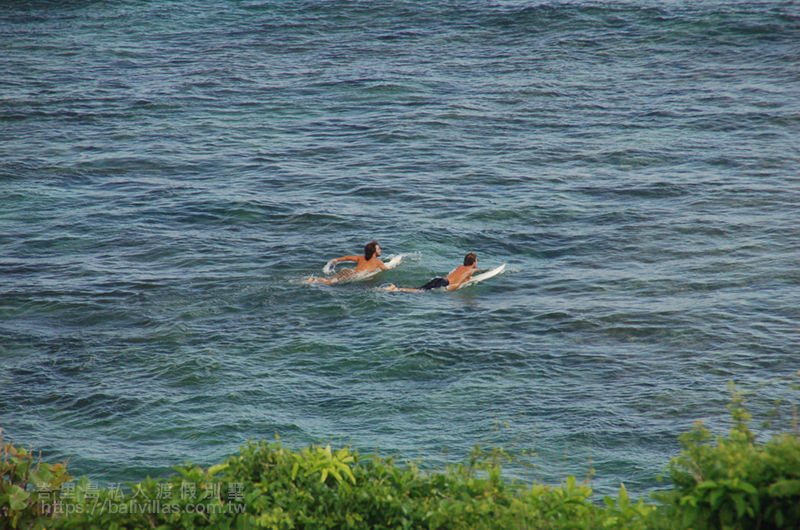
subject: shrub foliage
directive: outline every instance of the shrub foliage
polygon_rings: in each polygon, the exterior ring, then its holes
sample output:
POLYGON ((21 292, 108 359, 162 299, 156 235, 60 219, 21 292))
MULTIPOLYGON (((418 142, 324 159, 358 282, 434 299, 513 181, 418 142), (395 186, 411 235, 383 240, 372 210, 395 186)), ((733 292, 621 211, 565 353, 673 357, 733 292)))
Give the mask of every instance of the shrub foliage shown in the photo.
POLYGON ((776 434, 767 443, 756 443, 756 435, 750 428, 751 415, 744 407, 744 400, 741 393, 732 388, 733 398, 729 408, 733 421, 728 437, 713 438, 709 430, 697 422, 692 430, 680 436, 681 455, 671 460, 667 468, 674 489, 655 497, 666 505, 679 528, 714 529, 761 529, 800 528, 800 438, 795 420, 794 432, 776 434))
POLYGON ((730 409, 734 423, 728 435, 715 438, 701 423, 679 438, 683 452, 665 467, 672 487, 654 495, 657 502, 631 501, 623 484, 615 498, 607 496, 597 503, 588 484, 569 477, 562 485, 524 484, 502 477, 502 462, 509 457, 501 448, 485 451, 477 445, 465 462, 448 467, 444 472, 424 473, 414 464, 351 450, 314 446, 295 452, 278 443, 252 442, 222 463, 206 469, 188 464, 174 468, 178 473, 169 478, 129 484, 131 491, 94 488, 84 476, 74 486, 64 463, 52 465, 35 461, 31 451, 0 442, 0 529, 54 528, 59 529, 233 529, 256 528, 281 529, 619 529, 745 529, 800 528, 800 438, 797 431, 778 434, 761 444, 749 427, 750 415, 744 408, 741 395, 735 392, 730 409))

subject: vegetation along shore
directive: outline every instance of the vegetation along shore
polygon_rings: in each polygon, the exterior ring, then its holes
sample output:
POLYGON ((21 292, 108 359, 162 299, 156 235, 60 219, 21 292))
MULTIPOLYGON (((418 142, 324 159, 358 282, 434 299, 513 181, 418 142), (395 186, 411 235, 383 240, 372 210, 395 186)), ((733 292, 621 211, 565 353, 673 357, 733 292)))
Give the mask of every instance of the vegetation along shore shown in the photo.
POLYGON ((800 440, 796 407, 776 403, 776 408, 790 411, 784 426, 768 436, 755 433, 741 392, 731 386, 731 426, 727 435, 715 436, 699 422, 679 438, 681 453, 665 466, 664 488, 652 493, 649 499, 631 500, 623 484, 615 496, 595 497, 588 479, 581 481, 571 476, 558 486, 525 483, 503 476, 502 463, 514 457, 500 448, 485 450, 477 445, 465 461, 440 472, 422 472, 417 465, 349 449, 313 446, 295 452, 277 442, 251 442, 221 464, 203 468, 187 464, 175 467, 177 474, 165 479, 150 479, 121 488, 96 488, 85 476, 77 480, 68 474, 66 463, 46 463, 30 449, 0 442, 0 529, 52 528, 57 529, 188 529, 192 528, 349 529, 417 528, 432 529, 755 529, 800 528, 800 440))

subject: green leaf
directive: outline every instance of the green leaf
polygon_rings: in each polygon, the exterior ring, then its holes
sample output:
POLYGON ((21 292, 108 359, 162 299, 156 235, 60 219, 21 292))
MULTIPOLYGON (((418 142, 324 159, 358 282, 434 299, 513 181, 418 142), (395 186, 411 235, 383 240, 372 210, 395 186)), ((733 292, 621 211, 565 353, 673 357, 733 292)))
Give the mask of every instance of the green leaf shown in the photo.
MULTIPOLYGON (((338 483, 342 483, 343 479, 341 475, 334 469, 330 469, 329 472, 336 479, 338 483)), ((324 483, 324 478, 323 481, 324 483)))
POLYGON ((229 467, 229 463, 222 463, 224 464, 220 464, 210 467, 208 470, 208 475, 213 475, 221 471, 223 471, 229 467))
POLYGON ((20 478, 24 477, 30 466, 31 462, 29 459, 21 457, 14 457, 11 459, 16 465, 15 475, 20 478))
POLYGON ((715 488, 718 487, 718 483, 708 480, 710 481, 705 481, 697 485, 696 488, 700 490, 705 489, 715 488))
POLYGON ((17 485, 12 485, 10 489, 8 494, 9 502, 11 509, 18 511, 22 511, 27 508, 27 504, 25 501, 30 497, 30 493, 24 490, 17 485))
POLYGON ((800 480, 783 480, 777 482, 769 487, 768 491, 771 496, 776 497, 783 498, 787 497, 800 496, 800 480))
POLYGON ((737 493, 731 495, 736 507, 737 515, 740 519, 746 512, 747 506, 744 496, 741 494, 737 493))
POLYGON ((620 510, 624 510, 627 509, 630 503, 630 499, 624 484, 621 485, 619 492, 619 500, 620 510))
POLYGON ((776 524, 779 528, 784 526, 785 522, 785 519, 782 511, 781 510, 777 510, 774 519, 776 524))
POLYGON ((679 502, 681 506, 683 506, 689 504, 694 507, 698 506, 697 505, 697 498, 693 496, 689 495, 691 496, 685 496, 681 498, 679 502))
POLYGON ((726 492, 727 491, 723 489, 719 489, 714 491, 710 495, 710 503, 713 510, 717 510, 719 506, 726 492))
POLYGON ((346 465, 342 464, 338 465, 342 471, 343 472, 350 478, 354 485, 355 483, 356 485, 356 480, 354 475, 350 467, 346 465))
POLYGON ((761 511, 761 503, 759 495, 755 494, 757 495, 751 495, 750 502, 751 505, 756 513, 760 513, 761 511))
POLYGON ((690 527, 695 521, 698 518, 700 511, 696 506, 694 506, 683 511, 683 527, 690 527))
POLYGON ((614 500, 614 499, 609 496, 604 496, 603 500, 606 505, 610 511, 612 511, 616 510, 616 504, 614 500))
POLYGON ((746 482, 743 482, 739 484, 739 489, 753 495, 757 495, 758 493, 757 489, 751 484, 746 482))

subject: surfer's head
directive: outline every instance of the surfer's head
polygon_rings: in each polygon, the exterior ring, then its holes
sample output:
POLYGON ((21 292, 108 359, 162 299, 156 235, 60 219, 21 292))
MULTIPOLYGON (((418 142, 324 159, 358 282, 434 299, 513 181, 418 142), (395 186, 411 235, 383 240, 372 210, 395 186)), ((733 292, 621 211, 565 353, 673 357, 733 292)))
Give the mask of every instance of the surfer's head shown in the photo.
POLYGON ((365 246, 365 250, 364 252, 366 260, 370 260, 374 255, 380 256, 380 248, 377 242, 374 241, 369 243, 365 246))
POLYGON ((477 263, 477 257, 475 253, 470 253, 465 256, 464 261, 464 266, 471 266, 477 263))

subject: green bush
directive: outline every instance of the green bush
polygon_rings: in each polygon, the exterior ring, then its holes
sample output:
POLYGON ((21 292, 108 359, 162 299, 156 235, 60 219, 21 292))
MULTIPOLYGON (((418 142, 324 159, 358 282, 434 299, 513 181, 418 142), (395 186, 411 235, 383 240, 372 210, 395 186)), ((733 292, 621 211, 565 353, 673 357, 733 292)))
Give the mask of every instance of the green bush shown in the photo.
POLYGON ((678 528, 713 529, 761 529, 800 528, 800 438, 796 432, 776 434, 766 443, 758 443, 749 425, 752 416, 744 407, 741 393, 732 388, 733 398, 729 408, 734 422, 727 438, 721 436, 712 441, 712 434, 700 423, 679 438, 683 450, 680 456, 673 459, 666 469, 675 488, 656 497, 669 507, 670 517, 678 528))
POLYGON ((365 457, 347 448, 336 451, 316 446, 297 452, 290 451, 279 444, 249 443, 238 454, 207 470, 189 465, 177 468, 180 474, 165 481, 147 481, 134 485, 134 492, 121 498, 114 498, 110 491, 100 490, 90 497, 82 484, 76 489, 82 492, 63 512, 67 515, 57 521, 56 528, 202 528, 335 529, 396 529, 419 528, 432 529, 587 528, 646 528, 645 519, 655 509, 642 501, 631 503, 623 486, 618 501, 606 497, 606 505, 598 506, 591 501, 592 490, 571 477, 560 487, 537 485, 527 487, 503 479, 500 460, 505 456, 501 449, 485 453, 477 446, 467 463, 451 466, 443 473, 422 473, 414 464, 398 465, 394 460, 372 455, 365 457), (203 485, 201 489, 217 493, 202 496, 203 510, 197 509, 199 499, 182 498, 135 508, 134 493, 140 501, 159 498, 159 492, 176 489, 187 483, 203 485), (236 500, 221 494, 236 490, 236 500))
POLYGON ((4 444, 0 472, 0 529, 54 528, 59 529, 250 529, 424 529, 437 530, 546 529, 551 530, 582 529, 747 529, 800 528, 800 438, 797 431, 774 435, 767 443, 759 443, 749 426, 751 418, 739 393, 734 392, 730 410, 734 423, 728 436, 714 438, 700 423, 679 438, 683 452, 666 466, 672 487, 654 496, 661 504, 631 501, 623 484, 615 498, 608 496, 596 503, 590 486, 571 477, 558 487, 520 483, 502 476, 502 462, 510 458, 501 448, 485 452, 477 445, 465 462, 447 467, 443 472, 422 473, 414 463, 400 464, 394 459, 316 446, 294 452, 278 443, 251 442, 221 464, 205 469, 187 464, 174 468, 178 473, 166 479, 129 484, 131 492, 95 488, 84 476, 74 486, 64 464, 35 463, 31 452, 4 444))
POLYGON ((61 486, 74 478, 66 474, 66 463, 49 464, 40 462, 41 456, 34 462, 33 452, 22 447, 15 447, 11 444, 3 444, 3 434, 0 428, 0 529, 28 528, 38 521, 54 515, 48 507, 58 499, 61 486), (35 491, 28 491, 32 486, 35 491))

